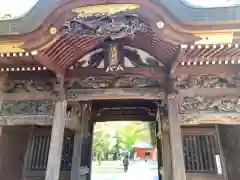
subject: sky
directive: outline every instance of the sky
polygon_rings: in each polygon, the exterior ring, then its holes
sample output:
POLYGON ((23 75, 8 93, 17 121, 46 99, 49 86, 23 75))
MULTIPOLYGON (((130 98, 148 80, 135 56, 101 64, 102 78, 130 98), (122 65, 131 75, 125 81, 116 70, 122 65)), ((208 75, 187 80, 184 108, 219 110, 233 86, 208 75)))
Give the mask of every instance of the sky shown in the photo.
POLYGON ((240 0, 184 0, 182 1, 186 2, 191 5, 199 7, 222 7, 227 6, 238 5, 240 4, 240 0))
POLYGON ((38 0, 0 0, 1 3, 0 8, 0 16, 6 14, 11 14, 13 18, 14 17, 17 17, 22 15, 26 13, 35 5, 38 0))
MULTIPOLYGON (((0 12, 0 16, 7 14, 11 14, 13 18, 16 17, 20 16, 26 13, 36 4, 38 0, 0 0, 1 1, 0 12)), ((198 7, 214 7, 219 6, 217 7, 226 6, 230 6, 235 4, 239 4, 240 6, 240 0, 181 0, 191 5, 198 7)))

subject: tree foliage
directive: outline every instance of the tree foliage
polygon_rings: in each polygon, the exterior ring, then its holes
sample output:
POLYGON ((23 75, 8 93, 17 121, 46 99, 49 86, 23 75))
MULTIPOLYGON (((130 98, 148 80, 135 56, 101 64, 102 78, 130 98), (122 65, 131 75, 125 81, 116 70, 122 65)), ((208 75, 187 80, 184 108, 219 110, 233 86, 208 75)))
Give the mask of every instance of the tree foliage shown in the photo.
POLYGON ((10 14, 3 14, 5 15, 0 15, 0 20, 6 20, 11 18, 13 16, 10 14))
POLYGON ((154 148, 155 144, 155 122, 143 123, 145 122, 136 122, 128 123, 124 125, 123 125, 116 122, 114 123, 104 123, 98 124, 95 126, 93 143, 93 151, 100 161, 105 154, 106 156, 110 153, 114 155, 113 159, 118 159, 120 155, 120 150, 123 149, 127 149, 130 154, 130 156, 133 156, 134 149, 133 148, 137 141, 151 141, 151 142, 154 148))

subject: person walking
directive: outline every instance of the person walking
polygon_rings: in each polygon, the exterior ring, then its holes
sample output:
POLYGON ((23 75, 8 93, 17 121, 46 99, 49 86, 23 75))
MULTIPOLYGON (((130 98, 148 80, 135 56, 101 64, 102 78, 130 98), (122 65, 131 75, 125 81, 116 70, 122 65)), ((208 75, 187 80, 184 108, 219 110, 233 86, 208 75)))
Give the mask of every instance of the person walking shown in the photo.
POLYGON ((128 159, 128 155, 125 155, 124 159, 123 160, 124 172, 127 172, 128 170, 129 160, 128 159))

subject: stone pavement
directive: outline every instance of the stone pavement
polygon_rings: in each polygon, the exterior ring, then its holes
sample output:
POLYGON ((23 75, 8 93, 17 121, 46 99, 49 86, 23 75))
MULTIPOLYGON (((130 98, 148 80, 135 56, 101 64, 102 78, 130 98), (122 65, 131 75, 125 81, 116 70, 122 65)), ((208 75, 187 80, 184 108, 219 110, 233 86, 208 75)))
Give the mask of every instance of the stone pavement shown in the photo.
POLYGON ((157 165, 158 164, 149 162, 145 163, 144 161, 138 161, 134 162, 130 162, 128 173, 123 171, 123 166, 118 162, 112 163, 110 167, 108 163, 104 163, 103 166, 98 168, 94 167, 93 168, 92 176, 92 180, 130 180, 134 179, 143 180, 158 180, 157 165))

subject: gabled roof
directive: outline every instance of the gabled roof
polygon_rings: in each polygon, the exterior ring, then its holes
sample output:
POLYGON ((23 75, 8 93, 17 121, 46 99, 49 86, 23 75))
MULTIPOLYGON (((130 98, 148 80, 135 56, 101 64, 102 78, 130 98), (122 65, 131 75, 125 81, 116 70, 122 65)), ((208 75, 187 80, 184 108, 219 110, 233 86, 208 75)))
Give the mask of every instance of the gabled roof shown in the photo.
MULTIPOLYGON (((172 1, 168 0, 154 0, 150 1, 144 0, 120 0, 116 1, 114 0, 110 0, 106 3, 134 3, 138 4, 146 9, 146 13, 151 12, 150 15, 156 14, 160 18, 167 22, 173 26, 177 29, 181 29, 187 32, 194 31, 231 30, 238 31, 240 30, 240 26, 238 22, 240 19, 239 13, 240 9, 240 6, 225 7, 209 8, 195 8, 188 6, 181 1, 183 0, 176 0, 172 1)), ((95 5, 102 4, 101 0, 88 1, 76 0, 60 0, 62 1, 54 0, 39 0, 35 6, 25 15, 22 17, 15 19, 0 21, 0 35, 16 35, 25 34, 34 31, 44 24, 53 24, 60 16, 64 16, 70 11, 73 6, 81 7, 82 6, 95 5)))
POLYGON ((154 147, 150 144, 152 143, 147 142, 139 141, 138 142, 137 141, 133 147, 134 148, 152 148, 154 147))

